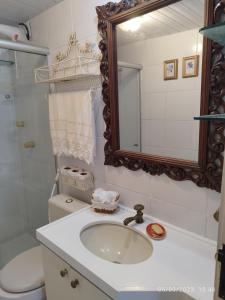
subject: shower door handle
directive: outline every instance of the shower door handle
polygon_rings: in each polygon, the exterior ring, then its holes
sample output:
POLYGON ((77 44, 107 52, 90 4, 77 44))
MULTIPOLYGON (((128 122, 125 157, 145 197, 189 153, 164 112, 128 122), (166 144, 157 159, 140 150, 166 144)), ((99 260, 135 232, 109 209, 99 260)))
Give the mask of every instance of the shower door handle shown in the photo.
POLYGON ((28 141, 24 143, 24 148, 27 149, 31 149, 35 147, 35 142, 33 141, 28 141))
POLYGON ((17 128, 21 128, 25 127, 25 125, 24 121, 16 121, 16 126, 17 128))

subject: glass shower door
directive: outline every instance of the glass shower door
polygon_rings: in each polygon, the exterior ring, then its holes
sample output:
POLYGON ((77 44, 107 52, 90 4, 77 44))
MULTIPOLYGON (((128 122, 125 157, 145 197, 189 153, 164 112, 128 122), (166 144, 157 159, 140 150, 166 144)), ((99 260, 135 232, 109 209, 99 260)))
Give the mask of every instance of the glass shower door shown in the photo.
POLYGON ((6 60, 5 55, 1 63, 1 51, 0 54, 0 138, 1 142, 0 153, 0 269, 17 254, 37 244, 35 237, 35 230, 48 222, 48 201, 54 176, 54 162, 51 147, 50 135, 48 117, 48 86, 35 84, 33 70, 38 67, 47 64, 46 56, 17 52, 8 51, 10 61, 8 64, 4 63, 6 60))
POLYGON ((120 122, 119 126, 120 138, 120 149, 125 150, 137 152, 141 152, 141 137, 140 132, 141 122, 140 101, 141 103, 140 94, 140 70, 132 68, 128 68, 123 66, 118 66, 118 85, 119 107, 119 118, 120 122))
POLYGON ((16 117, 15 112, 15 103, 13 86, 14 68, 14 54, 3 51, 1 52, 0 69, 0 138, 1 142, 0 153, 0 266, 4 265, 5 261, 7 261, 9 256, 8 242, 16 236, 22 234, 24 231, 26 226, 25 205, 22 175, 22 169, 20 153, 19 142, 15 126, 16 117), (11 63, 9 63, 9 56, 11 59, 11 63), (8 54, 8 60, 5 59, 8 54))

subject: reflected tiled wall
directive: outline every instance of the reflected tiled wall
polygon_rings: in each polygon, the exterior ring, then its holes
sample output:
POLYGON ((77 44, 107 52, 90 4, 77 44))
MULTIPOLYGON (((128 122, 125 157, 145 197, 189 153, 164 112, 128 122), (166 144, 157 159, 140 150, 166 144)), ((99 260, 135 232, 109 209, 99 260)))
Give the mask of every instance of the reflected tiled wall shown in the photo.
MULTIPOLYGON (((165 176, 150 176, 142 171, 132 172, 124 168, 116 168, 104 166, 104 141, 103 137, 104 125, 102 115, 103 103, 96 117, 98 130, 97 135, 97 156, 93 165, 88 166, 83 163, 73 159, 61 159, 61 164, 69 163, 76 165, 80 165, 91 169, 94 173, 96 181, 96 186, 100 186, 116 190, 121 193, 121 202, 131 207, 136 203, 143 203, 146 207, 146 212, 154 216, 171 223, 210 238, 216 239, 217 231, 217 225, 213 218, 213 213, 217 208, 219 204, 220 195, 217 193, 204 188, 199 188, 191 182, 177 182, 171 180, 165 176)), ((108 1, 102 0, 66 0, 31 20, 31 24, 33 36, 33 42, 49 47, 53 55, 59 50, 64 49, 68 38, 72 31, 76 31, 79 40, 88 40, 98 42, 99 38, 97 31, 97 19, 95 10, 95 6, 104 4, 108 1)), ((83 197, 90 200, 90 195, 83 195, 83 197)), ((72 194, 76 195, 76 192, 71 190, 72 194)))
POLYGON ((187 56, 200 55, 200 71, 201 69, 202 55, 200 47, 203 37, 198 32, 198 28, 186 31, 163 36, 156 38, 140 41, 123 45, 118 48, 118 60, 142 65, 141 78, 142 78, 141 91, 142 96, 141 103, 142 107, 141 111, 142 131, 142 152, 153 154, 197 161, 198 157, 199 133, 199 122, 193 121, 193 115, 200 115, 201 83, 201 71, 197 77, 191 78, 182 78, 182 59, 187 56), (165 81, 163 73, 164 65, 164 61, 178 58, 178 79, 165 81))

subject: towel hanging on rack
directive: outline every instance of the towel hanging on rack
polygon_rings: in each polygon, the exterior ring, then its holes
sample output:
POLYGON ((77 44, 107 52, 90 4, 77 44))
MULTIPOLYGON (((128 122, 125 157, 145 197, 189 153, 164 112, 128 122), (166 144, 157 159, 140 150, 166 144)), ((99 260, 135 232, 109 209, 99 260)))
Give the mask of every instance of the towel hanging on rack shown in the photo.
POLYGON ((93 162, 96 150, 96 134, 94 114, 94 104, 95 100, 94 98, 95 94, 93 90, 81 91, 49 94, 49 105, 50 127, 54 154, 60 156, 60 155, 73 156, 85 161, 89 164, 93 162))

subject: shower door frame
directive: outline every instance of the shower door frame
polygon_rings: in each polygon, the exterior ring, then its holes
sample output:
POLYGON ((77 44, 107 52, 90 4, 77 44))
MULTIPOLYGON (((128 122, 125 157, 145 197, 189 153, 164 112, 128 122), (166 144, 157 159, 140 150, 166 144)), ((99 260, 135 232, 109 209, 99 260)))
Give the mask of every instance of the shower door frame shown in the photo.
POLYGON ((8 40, 0 39, 0 48, 14 51, 18 51, 28 53, 40 55, 46 56, 50 53, 48 48, 44 47, 40 47, 35 45, 21 42, 16 42, 8 40))
MULTIPOLYGON (((47 63, 48 56, 49 52, 48 48, 36 46, 31 44, 20 42, 15 42, 8 40, 0 39, 0 49, 4 50, 8 52, 13 52, 15 56, 16 52, 17 53, 25 56, 31 54, 29 55, 40 56, 42 63, 47 63)), ((7 247, 8 243, 15 240, 24 234, 30 234, 29 227, 28 223, 29 223, 27 214, 24 216, 21 212, 20 218, 24 220, 24 225, 18 225, 16 231, 11 230, 7 233, 6 229, 6 239, 1 243, 7 247)), ((8 260, 13 258, 15 253, 13 251, 6 255, 4 253, 2 261, 4 267, 8 260)), ((14 223, 12 218, 15 214, 14 210, 11 217, 11 214, 7 215, 7 219, 8 217, 10 222, 14 223)), ((33 69, 35 66, 31 65, 29 70, 32 75, 33 69)), ((25 192, 21 190, 21 195, 25 200, 25 192)), ((26 203, 25 205, 23 201, 23 209, 27 210, 26 203)), ((17 121, 13 118, 14 127, 17 121)), ((21 247, 21 249, 25 249, 27 247, 21 247)), ((30 241, 27 245, 31 245, 30 241)), ((17 254, 21 252, 18 250, 17 254)), ((14 58, 12 63, 14 64, 14 58)), ((54 171, 54 165, 53 167, 53 173, 54 171)), ((23 177, 23 175, 18 175, 23 177)), ((34 229, 36 228, 34 224, 34 229)), ((32 238, 34 236, 31 234, 32 238)), ((16 60, 15 64, 17 64, 16 60)), ((21 163, 22 165, 22 160, 21 163)))

